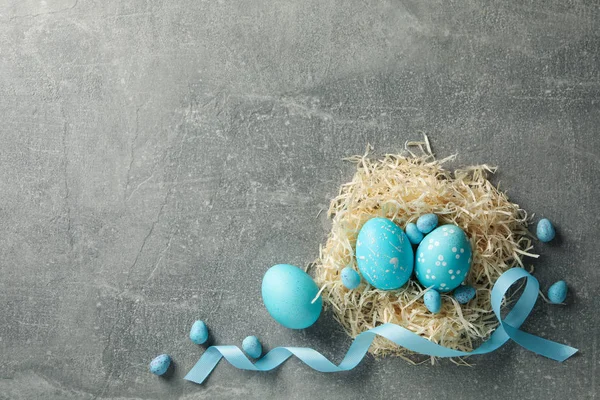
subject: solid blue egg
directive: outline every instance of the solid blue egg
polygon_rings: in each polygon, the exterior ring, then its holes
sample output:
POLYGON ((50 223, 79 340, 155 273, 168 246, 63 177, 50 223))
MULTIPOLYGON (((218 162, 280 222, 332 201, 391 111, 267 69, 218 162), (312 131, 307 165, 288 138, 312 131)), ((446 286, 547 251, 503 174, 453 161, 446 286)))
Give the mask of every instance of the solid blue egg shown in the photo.
POLYGON ((429 311, 435 314, 441 310, 441 296, 439 292, 433 289, 429 289, 424 295, 424 304, 429 311))
POLYGON ((412 223, 408 223, 405 228, 405 232, 409 240, 412 244, 417 245, 421 242, 424 237, 423 233, 418 229, 416 224, 412 223))
POLYGON ((556 233, 553 225, 550 220, 544 218, 538 222, 536 230, 536 234, 539 240, 543 242, 548 242, 554 239, 556 233))
POLYGON ((196 344, 201 344, 205 343, 208 339, 208 329, 205 323, 200 320, 194 322, 191 328, 189 336, 192 341, 196 344))
POLYGON ((465 278, 470 268, 472 259, 472 252, 470 243, 464 231, 455 225, 449 224, 437 228, 424 237, 416 252, 416 261, 415 268, 417 280, 425 287, 431 287, 440 292, 448 292, 458 287, 465 278))
POLYGON ((563 303, 565 301, 567 294, 567 285, 565 281, 562 280, 557 282, 550 286, 548 290, 548 297, 549 301, 555 304, 563 303))
POLYGON ((256 336, 248 336, 243 340, 242 345, 243 350, 252 358, 259 358, 262 354, 262 346, 260 342, 256 336))
POLYGON ((312 278, 300 268, 287 264, 279 264, 272 267, 265 273, 262 283, 262 298, 268 312, 279 324, 291 329, 304 329, 314 324, 320 315, 322 308, 322 300, 321 295, 313 302, 319 290, 312 278))
POLYGON ((361 280, 360 276, 353 268, 349 267, 345 267, 341 273, 341 279, 344 286, 349 289, 352 290, 359 286, 361 280))
POLYGON ((163 375, 166 373, 171 363, 171 357, 166 354, 161 354, 155 358, 151 361, 149 366, 150 372, 158 376, 163 375))
POLYGON ((458 303, 462 304, 466 304, 467 303, 475 297, 476 293, 476 291, 472 286, 468 285, 462 285, 455 289, 455 290, 453 294, 458 303))
POLYGON ((433 230, 437 226, 438 222, 438 215, 430 213, 432 214, 426 214, 419 217, 416 224, 418 230, 424 234, 427 234, 433 230))
POLYGON ((365 280, 377 289, 386 290, 398 289, 408 281, 413 271, 414 255, 410 242, 405 233, 391 220, 384 218, 372 218, 364 224, 358 235, 356 245, 356 258, 358 267, 365 280))

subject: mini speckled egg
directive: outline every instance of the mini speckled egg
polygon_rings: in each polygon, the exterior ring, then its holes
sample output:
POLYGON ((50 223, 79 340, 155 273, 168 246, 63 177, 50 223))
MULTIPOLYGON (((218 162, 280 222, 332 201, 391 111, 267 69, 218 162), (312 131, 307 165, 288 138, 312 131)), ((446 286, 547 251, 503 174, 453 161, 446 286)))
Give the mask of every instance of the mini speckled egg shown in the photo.
POLYGON ((361 279, 359 274, 351 267, 345 267, 341 273, 341 279, 344 286, 349 289, 352 290, 358 287, 360 284, 361 279))
POLYGON ((262 354, 262 346, 260 342, 256 336, 248 336, 243 340, 242 345, 243 350, 252 358, 259 358, 262 354))
POLYGON ((567 285, 565 281, 562 280, 557 282, 550 286, 547 293, 549 301, 555 304, 563 303, 565 301, 567 294, 567 285))
POLYGON ((430 232, 436 227, 438 223, 438 219, 437 215, 433 214, 426 214, 419 217, 416 224, 418 230, 424 234, 428 234, 430 232))
POLYGON ((359 233, 356 244, 356 258, 358 267, 362 276, 375 288, 383 290, 391 290, 398 289, 408 281, 412 273, 414 262, 414 254, 410 243, 405 233, 394 223, 390 220, 385 218, 372 218, 364 224, 359 233))
POLYGON ((166 354, 161 354, 155 358, 151 361, 149 366, 150 372, 158 376, 162 375, 166 373, 171 363, 171 357, 166 354))
POLYGON ((429 311, 435 314, 441 310, 441 296, 439 292, 433 289, 429 289, 424 295, 424 304, 429 311))
POLYGON ((265 273, 262 283, 262 298, 268 312, 276 321, 287 328, 296 329, 303 329, 312 325, 319 318, 322 308, 322 300, 321 295, 312 303, 319 290, 312 278, 300 268, 287 264, 279 264, 272 267, 265 273))
POLYGON ((423 233, 418 229, 416 224, 412 223, 408 223, 405 228, 405 233, 409 240, 412 244, 417 245, 421 242, 424 237, 423 233))
POLYGON ((554 239, 556 233, 553 225, 551 221, 545 218, 538 222, 536 230, 536 234, 539 240, 543 242, 548 242, 554 239))
POLYGON ((449 224, 440 226, 424 237, 416 252, 416 261, 415 268, 417 280, 425 287, 432 287, 436 290, 442 292, 448 292, 458 287, 465 278, 470 268, 472 255, 470 243, 465 233, 458 226, 449 224))
POLYGON ((196 344, 201 344, 205 343, 208 339, 208 329, 205 323, 200 320, 196 320, 193 324, 191 328, 189 336, 192 341, 196 344))
POLYGON ((453 294, 458 303, 462 304, 466 304, 467 303, 474 298, 476 294, 476 290, 472 287, 468 285, 462 285, 455 289, 455 290, 453 294))

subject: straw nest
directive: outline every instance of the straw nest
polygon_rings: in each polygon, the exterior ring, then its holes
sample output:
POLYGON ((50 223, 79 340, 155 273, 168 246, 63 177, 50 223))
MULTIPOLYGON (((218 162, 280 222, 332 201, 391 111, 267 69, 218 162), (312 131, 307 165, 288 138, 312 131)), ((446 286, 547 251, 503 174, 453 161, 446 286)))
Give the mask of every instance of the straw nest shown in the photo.
MULTIPOLYGON (((407 153, 398 155, 389 154, 378 160, 368 159, 368 154, 348 158, 358 166, 352 181, 341 186, 338 196, 332 199, 328 213, 332 220, 332 229, 315 265, 315 280, 320 287, 323 300, 349 335, 355 337, 362 332, 387 322, 398 324, 434 342, 453 349, 469 351, 491 335, 498 323, 490 304, 491 290, 495 282, 504 271, 515 266, 524 267, 522 256, 538 257, 530 252, 532 248, 531 237, 527 229, 527 215, 518 205, 509 201, 506 195, 493 185, 486 177, 496 170, 484 164, 451 171, 443 169, 443 164, 454 157, 436 161, 426 138, 424 142, 407 143, 407 153), (341 284, 340 271, 348 265, 357 270, 355 255, 355 243, 359 230, 366 221, 374 217, 387 217, 402 227, 426 213, 437 213, 441 224, 452 223, 462 228, 469 237, 473 251, 473 262, 466 281, 476 289, 476 297, 466 305, 461 305, 449 294, 442 294, 442 310, 437 314, 432 314, 425 308, 422 297, 426 289, 413 279, 400 289, 391 291, 378 290, 363 281, 356 290, 348 290, 341 284), (411 145, 421 149, 418 155, 411 151, 411 145)), ((371 353, 378 355, 395 354, 415 363, 419 357, 383 338, 377 337, 370 349, 371 353)), ((452 360, 459 363, 463 360, 452 360)))

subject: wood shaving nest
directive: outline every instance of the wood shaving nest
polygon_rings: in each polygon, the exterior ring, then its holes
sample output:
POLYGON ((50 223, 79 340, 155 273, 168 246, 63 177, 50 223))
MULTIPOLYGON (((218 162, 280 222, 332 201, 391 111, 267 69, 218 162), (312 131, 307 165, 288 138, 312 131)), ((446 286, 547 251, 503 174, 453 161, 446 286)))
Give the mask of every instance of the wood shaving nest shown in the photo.
MULTIPOLYGON (((480 165, 457 169, 452 173, 442 167, 447 161, 453 160, 454 156, 441 160, 435 160, 426 137, 424 141, 407 143, 405 154, 388 154, 379 160, 368 159, 368 151, 362 156, 348 158, 358 166, 352 181, 341 186, 339 193, 331 202, 328 213, 332 221, 332 228, 325 246, 320 248, 320 255, 314 266, 315 282, 319 285, 324 302, 350 336, 355 337, 362 332, 388 322, 400 325, 442 346, 463 351, 470 351, 488 337, 498 325, 490 303, 491 289, 500 275, 511 267, 524 267, 522 256, 538 257, 530 252, 532 248, 531 236, 527 229, 527 214, 486 178, 496 170, 486 165, 480 165), (343 286, 340 276, 343 267, 350 266, 358 271, 355 256, 355 243, 359 230, 366 221, 374 217, 388 217, 401 227, 427 213, 436 213, 441 224, 453 223, 462 228, 470 239, 473 251, 473 262, 466 281, 476 289, 476 297, 466 305, 461 305, 449 294, 442 294, 442 310, 437 314, 432 314, 425 308, 422 298, 425 288, 412 278, 401 289, 390 291, 377 290, 364 281, 356 290, 348 290, 343 286), (410 150, 414 145, 420 150, 418 155, 410 150)), ((369 350, 374 355, 397 355, 411 362, 428 360, 378 336, 369 350)), ((455 363, 466 364, 462 359, 454 359, 455 363)))

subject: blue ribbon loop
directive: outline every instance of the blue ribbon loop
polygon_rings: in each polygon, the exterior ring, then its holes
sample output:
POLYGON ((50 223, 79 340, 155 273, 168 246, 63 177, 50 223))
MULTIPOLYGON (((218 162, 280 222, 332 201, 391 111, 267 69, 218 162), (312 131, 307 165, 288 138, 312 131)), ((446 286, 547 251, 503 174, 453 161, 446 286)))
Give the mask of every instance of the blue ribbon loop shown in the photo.
POLYGON ((440 357, 458 357, 489 353, 499 348, 510 338, 521 346, 540 355, 562 362, 577 352, 575 348, 547 340, 520 330, 519 328, 531 312, 537 299, 539 288, 538 280, 521 268, 512 268, 499 277, 492 290, 491 302, 493 310, 500 323, 490 338, 473 351, 467 352, 450 349, 434 343, 403 327, 389 323, 384 324, 359 334, 354 340, 342 362, 337 366, 312 348, 290 347, 279 347, 272 350, 253 364, 237 346, 210 346, 184 379, 200 384, 207 378, 222 358, 226 359, 230 364, 239 369, 257 371, 268 371, 276 368, 293 355, 313 369, 322 372, 339 372, 351 370, 361 362, 377 334, 409 350, 426 355, 440 357), (527 278, 525 289, 506 317, 502 319, 500 314, 502 301, 509 288, 522 278, 527 278))

